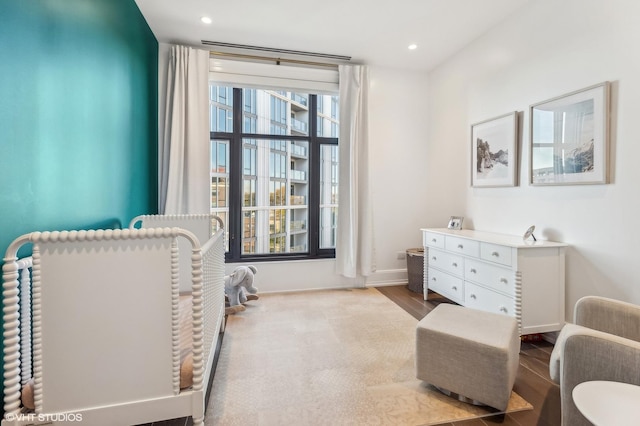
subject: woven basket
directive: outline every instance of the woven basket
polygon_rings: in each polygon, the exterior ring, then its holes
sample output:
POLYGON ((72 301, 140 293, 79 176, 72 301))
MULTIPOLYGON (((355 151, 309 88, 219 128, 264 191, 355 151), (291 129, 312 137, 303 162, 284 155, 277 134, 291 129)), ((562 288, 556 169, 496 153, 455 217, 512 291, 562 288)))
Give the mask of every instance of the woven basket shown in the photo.
POLYGON ((413 248, 406 251, 408 279, 408 289, 417 293, 423 293, 424 265, 424 248, 413 248))

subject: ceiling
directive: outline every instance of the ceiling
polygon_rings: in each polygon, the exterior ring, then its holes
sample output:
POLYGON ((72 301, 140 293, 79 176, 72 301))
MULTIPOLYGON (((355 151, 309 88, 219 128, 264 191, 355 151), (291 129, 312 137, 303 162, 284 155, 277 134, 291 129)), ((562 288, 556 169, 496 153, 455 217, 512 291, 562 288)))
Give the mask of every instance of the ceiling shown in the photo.
MULTIPOLYGON (((158 41, 164 43, 202 46, 201 40, 339 55, 352 56, 352 62, 396 68, 427 71, 436 66, 513 13, 529 0, 397 0, 388 2, 365 0, 325 0, 319 1, 253 0, 135 0, 158 41), (208 25, 200 21, 201 16, 208 16, 214 21, 208 25), (409 51, 408 46, 415 43, 419 47, 409 51)), ((261 52, 247 51, 248 55, 261 52)))

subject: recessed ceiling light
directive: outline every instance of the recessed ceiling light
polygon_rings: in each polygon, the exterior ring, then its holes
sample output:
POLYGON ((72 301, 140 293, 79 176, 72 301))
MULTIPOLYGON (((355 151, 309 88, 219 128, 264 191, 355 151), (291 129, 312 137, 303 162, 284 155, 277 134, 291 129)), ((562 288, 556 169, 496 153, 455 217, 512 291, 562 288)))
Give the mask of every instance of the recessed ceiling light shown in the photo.
POLYGON ((212 19, 210 17, 204 16, 202 18, 201 16, 201 21, 206 24, 210 24, 212 23, 212 19))
POLYGON ((413 50, 417 49, 417 45, 416 44, 412 44, 408 46, 409 51, 410 50, 413 50))

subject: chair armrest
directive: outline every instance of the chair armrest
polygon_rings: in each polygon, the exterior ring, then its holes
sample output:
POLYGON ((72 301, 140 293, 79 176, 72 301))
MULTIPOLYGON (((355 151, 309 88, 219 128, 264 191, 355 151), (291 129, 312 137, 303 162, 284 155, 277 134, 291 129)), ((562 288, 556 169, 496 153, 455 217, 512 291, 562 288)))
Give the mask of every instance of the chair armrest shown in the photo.
POLYGON ((616 336, 600 333, 600 335, 590 334, 574 334, 566 338, 561 358, 561 387, 562 421, 563 425, 590 425, 591 423, 584 418, 573 402, 572 394, 574 387, 578 384, 586 381, 599 380, 622 382, 640 385, 640 343, 616 336))
POLYGON ((577 335, 590 335, 601 336, 603 333, 599 331, 591 329, 578 325, 567 323, 563 327, 558 336, 551 354, 549 364, 549 372, 551 380, 557 384, 560 384, 561 369, 560 368, 560 359, 562 358, 566 341, 569 336, 577 335))
POLYGON ((640 306, 612 299, 595 296, 588 296, 582 298, 576 303, 574 313, 574 320, 575 324, 612 334, 636 341, 640 341, 640 306))

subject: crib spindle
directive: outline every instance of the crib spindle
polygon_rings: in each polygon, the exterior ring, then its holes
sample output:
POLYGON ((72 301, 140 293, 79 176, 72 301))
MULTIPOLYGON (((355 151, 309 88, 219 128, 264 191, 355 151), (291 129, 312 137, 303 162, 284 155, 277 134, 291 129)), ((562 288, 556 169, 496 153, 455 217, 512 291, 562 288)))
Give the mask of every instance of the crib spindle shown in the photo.
POLYGON ((29 237, 23 237, 14 241, 8 248, 4 259, 3 270, 3 337, 4 347, 3 351, 4 371, 4 406, 5 416, 9 414, 14 415, 19 413, 21 404, 20 397, 21 386, 20 353, 19 288, 19 269, 17 251, 22 244, 29 241, 29 237))
POLYGON ((42 376, 42 304, 42 297, 40 265, 41 260, 40 245, 34 244, 32 256, 33 259, 32 278, 31 284, 32 288, 32 334, 32 354, 34 385, 33 394, 34 392, 34 403, 36 412, 42 412, 42 401, 43 401, 41 380, 42 376))
POLYGON ((30 270, 32 267, 32 257, 26 257, 18 261, 18 268, 20 272, 20 297, 21 349, 21 384, 23 388, 32 377, 32 366, 31 327, 31 281, 30 270))
POLYGON ((174 239, 171 246, 171 281, 172 303, 172 335, 173 349, 172 353, 173 383, 173 391, 175 395, 180 394, 180 366, 181 362, 180 357, 180 329, 179 306, 179 260, 178 243, 177 239, 174 239))

